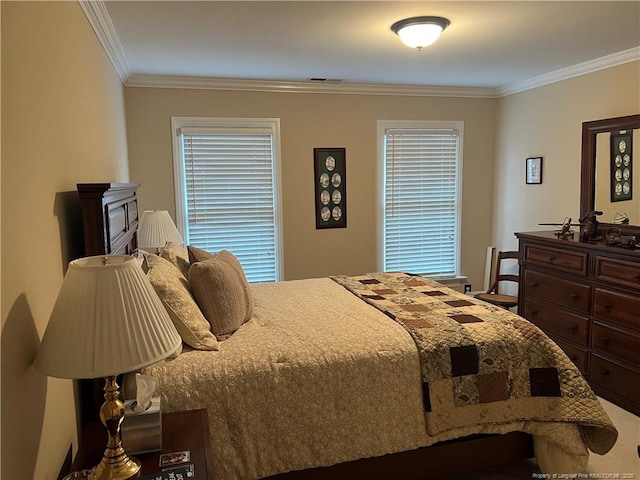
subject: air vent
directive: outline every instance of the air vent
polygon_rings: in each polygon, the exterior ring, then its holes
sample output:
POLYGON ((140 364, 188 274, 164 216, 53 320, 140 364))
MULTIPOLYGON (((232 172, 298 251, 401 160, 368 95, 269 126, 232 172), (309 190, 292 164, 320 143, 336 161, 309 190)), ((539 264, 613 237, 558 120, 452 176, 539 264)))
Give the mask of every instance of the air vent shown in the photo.
POLYGON ((333 79, 317 77, 312 77, 308 79, 310 82, 321 83, 339 84, 343 82, 343 80, 341 79, 333 79))

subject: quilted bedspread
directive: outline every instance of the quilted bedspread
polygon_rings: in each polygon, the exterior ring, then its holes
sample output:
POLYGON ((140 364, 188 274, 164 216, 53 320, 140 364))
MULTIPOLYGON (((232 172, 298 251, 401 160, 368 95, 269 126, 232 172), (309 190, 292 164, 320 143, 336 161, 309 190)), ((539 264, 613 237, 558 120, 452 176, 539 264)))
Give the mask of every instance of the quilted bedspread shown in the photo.
POLYGON ((415 341, 420 355, 424 406, 429 434, 436 435, 452 429, 477 425, 502 424, 522 420, 540 422, 569 422, 577 424, 589 449, 596 453, 605 454, 616 442, 617 432, 595 395, 579 371, 563 351, 533 324, 506 310, 469 297, 426 278, 399 273, 374 273, 365 275, 331 277, 338 283, 383 312, 405 328, 415 341))

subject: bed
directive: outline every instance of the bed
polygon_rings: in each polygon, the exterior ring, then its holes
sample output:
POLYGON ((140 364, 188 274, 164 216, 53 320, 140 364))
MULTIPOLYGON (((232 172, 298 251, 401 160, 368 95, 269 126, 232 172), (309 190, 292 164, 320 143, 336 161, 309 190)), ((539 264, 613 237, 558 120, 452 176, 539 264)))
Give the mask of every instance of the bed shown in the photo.
MULTIPOLYGON (((185 341, 182 352, 143 371, 160 379, 163 412, 205 408, 208 412, 217 480, 268 478, 434 478, 444 474, 508 463, 532 456, 532 446, 542 473, 577 473, 585 467, 590 451, 603 455, 614 445, 618 433, 587 383, 564 353, 532 324, 514 314, 469 297, 430 280, 400 272, 374 272, 361 275, 254 284, 230 290, 226 297, 217 296, 219 309, 246 308, 237 328, 216 337, 200 322, 197 329, 193 320, 208 309, 200 307, 174 322, 185 341)), ((191 281, 190 270, 209 263, 212 258, 191 258, 181 247, 168 245, 161 256, 149 255, 144 259, 151 280, 173 319, 178 305, 198 305, 201 294, 222 289, 191 281), (171 293, 171 285, 185 289, 177 304, 171 293)))
POLYGON ((187 272, 189 288, 202 311, 208 311, 201 295, 214 292, 221 309, 234 302, 248 309, 231 333, 225 331, 212 350, 185 346, 180 355, 147 368, 144 373, 160 378, 163 411, 203 408, 208 409, 217 479, 255 479, 419 449, 443 442, 478 435, 524 432, 532 435, 538 463, 544 473, 579 472, 585 467, 589 451, 605 454, 615 442, 617 432, 575 365, 539 329, 513 313, 463 295, 428 279, 400 272, 331 277, 249 285, 223 293, 225 278, 195 277, 192 271, 221 255, 231 255, 228 251, 195 259, 175 245, 162 253, 163 257, 148 254, 149 278, 174 317, 176 304, 167 287, 167 276, 174 276, 176 288, 184 288, 187 272))

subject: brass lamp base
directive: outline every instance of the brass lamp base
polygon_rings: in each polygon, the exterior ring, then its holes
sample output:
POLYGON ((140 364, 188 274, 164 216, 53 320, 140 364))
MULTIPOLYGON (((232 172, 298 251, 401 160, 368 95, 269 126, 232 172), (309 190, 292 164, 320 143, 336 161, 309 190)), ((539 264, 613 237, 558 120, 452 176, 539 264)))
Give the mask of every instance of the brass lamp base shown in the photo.
POLYGON ((123 450, 123 454, 115 457, 109 458, 105 455, 99 464, 93 468, 88 476, 89 480, 127 480, 138 477, 141 466, 140 462, 137 458, 129 457, 123 450))
POLYGON ((101 462, 92 469, 88 477, 91 480, 126 480, 138 477, 141 465, 138 459, 128 456, 122 446, 120 427, 124 417, 124 405, 119 399, 119 391, 115 376, 105 377, 105 401, 100 410, 100 417, 108 432, 108 442, 101 462))

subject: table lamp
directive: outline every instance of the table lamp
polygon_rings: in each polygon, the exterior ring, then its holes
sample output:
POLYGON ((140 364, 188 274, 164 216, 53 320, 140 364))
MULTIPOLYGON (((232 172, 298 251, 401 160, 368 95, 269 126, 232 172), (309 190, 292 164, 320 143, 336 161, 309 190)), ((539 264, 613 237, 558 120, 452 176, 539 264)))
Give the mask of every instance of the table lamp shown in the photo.
POLYGON ((167 210, 145 210, 142 215, 138 231, 138 244, 139 248, 153 250, 151 253, 159 254, 161 249, 170 241, 180 244, 185 243, 167 210))
POLYGON ((124 417, 124 405, 119 399, 119 388, 115 378, 119 374, 134 371, 159 361, 174 353, 181 344, 181 339, 159 298, 134 257, 121 255, 85 257, 70 262, 34 363, 36 370, 49 376, 72 379, 84 379, 105 378, 105 401, 100 411, 100 417, 108 432, 108 442, 101 462, 91 470, 88 478, 95 480, 117 479, 122 480, 137 476, 140 469, 140 461, 125 454, 120 435, 120 426, 124 417))

